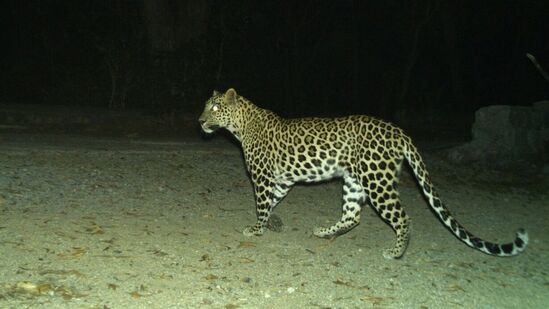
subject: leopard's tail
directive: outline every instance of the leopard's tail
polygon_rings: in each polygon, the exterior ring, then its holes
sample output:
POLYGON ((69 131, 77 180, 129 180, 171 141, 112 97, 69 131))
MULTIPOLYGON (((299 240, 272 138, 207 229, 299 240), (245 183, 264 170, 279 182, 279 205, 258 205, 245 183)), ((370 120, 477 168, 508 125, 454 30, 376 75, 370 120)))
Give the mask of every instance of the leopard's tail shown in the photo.
POLYGON ((474 235, 465 229, 451 214, 445 205, 443 204, 434 188, 424 163, 419 153, 416 148, 412 143, 410 139, 406 139, 404 146, 404 154, 416 177, 430 206, 442 222, 456 237, 469 246, 480 251, 490 255, 505 257, 506 256, 514 256, 525 250, 528 243, 528 233, 522 228, 517 231, 515 240, 511 243, 499 244, 486 241, 474 235))

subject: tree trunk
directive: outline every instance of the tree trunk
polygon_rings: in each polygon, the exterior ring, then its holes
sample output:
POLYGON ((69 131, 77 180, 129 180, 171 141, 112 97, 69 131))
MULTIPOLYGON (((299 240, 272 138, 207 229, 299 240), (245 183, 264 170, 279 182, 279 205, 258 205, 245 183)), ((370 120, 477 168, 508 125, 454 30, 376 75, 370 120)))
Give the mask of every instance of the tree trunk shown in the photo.
POLYGON ((410 82, 412 71, 416 64, 419 56, 419 52, 420 36, 424 26, 428 23, 432 14, 431 4, 430 1, 415 1, 415 14, 418 15, 419 19, 414 25, 413 38, 411 44, 407 62, 402 75, 402 81, 400 93, 397 101, 399 105, 397 108, 401 108, 405 106, 404 102, 407 98, 410 82), (422 5, 423 3, 425 3, 423 8, 422 5))
POLYGON ((170 93, 184 93, 186 76, 180 77, 186 73, 185 67, 191 67, 187 63, 187 59, 180 59, 176 53, 183 48, 190 48, 189 44, 195 39, 207 32, 210 2, 206 1, 186 0, 177 1, 165 0, 144 0, 144 12, 148 36, 150 61, 152 70, 151 77, 152 96, 151 100, 153 107, 158 101, 169 107, 175 99, 170 93), (175 86, 178 91, 173 91, 175 86))
POLYGON ((146 23, 149 43, 152 51, 173 51, 175 48, 175 32, 173 26, 173 12, 168 8, 167 1, 161 0, 144 0, 144 12, 146 23))
POLYGON ((459 14, 459 2, 441 1, 440 4, 441 17, 446 47, 446 53, 449 66, 450 80, 452 100, 453 107, 463 110, 466 105, 465 96, 463 92, 463 80, 460 62, 461 56, 460 58, 458 37, 456 27, 456 15, 459 14))

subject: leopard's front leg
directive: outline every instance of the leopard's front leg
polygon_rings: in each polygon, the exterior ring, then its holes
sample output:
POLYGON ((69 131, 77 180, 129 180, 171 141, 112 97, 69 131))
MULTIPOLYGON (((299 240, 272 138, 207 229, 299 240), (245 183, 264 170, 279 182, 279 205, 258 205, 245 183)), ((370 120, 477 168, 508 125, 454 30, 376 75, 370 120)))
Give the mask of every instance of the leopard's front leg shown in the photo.
POLYGON ((261 236, 264 232, 271 214, 274 208, 287 194, 291 187, 290 183, 276 183, 264 177, 262 180, 254 184, 256 203, 256 209, 257 221, 254 226, 246 227, 242 233, 246 236, 261 236))

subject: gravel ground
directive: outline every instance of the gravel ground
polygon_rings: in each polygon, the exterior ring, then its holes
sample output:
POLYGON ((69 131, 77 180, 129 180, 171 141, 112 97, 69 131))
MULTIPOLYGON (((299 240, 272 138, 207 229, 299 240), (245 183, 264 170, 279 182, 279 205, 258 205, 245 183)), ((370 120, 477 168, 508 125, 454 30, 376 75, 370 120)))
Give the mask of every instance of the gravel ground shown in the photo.
POLYGON ((268 231, 263 237, 244 237, 240 231, 255 221, 254 199, 239 148, 224 138, 202 139, 178 139, 97 138, 63 135, 0 134, 0 308, 412 308, 545 308, 549 301, 549 182, 545 179, 535 182, 487 173, 449 165, 436 153, 426 153, 426 160, 440 194, 458 219, 473 232, 489 240, 503 242, 512 240, 516 229, 523 226, 530 232, 530 245, 524 254, 513 258, 495 258, 470 249, 453 237, 431 213, 411 177, 405 174, 402 180, 401 196, 413 223, 412 239, 404 258, 390 262, 382 257, 382 250, 391 246, 395 239, 391 229, 369 208, 364 208, 361 225, 333 241, 312 237, 313 227, 333 224, 340 217, 341 185, 339 181, 295 187, 275 211, 284 224, 281 232, 268 231))

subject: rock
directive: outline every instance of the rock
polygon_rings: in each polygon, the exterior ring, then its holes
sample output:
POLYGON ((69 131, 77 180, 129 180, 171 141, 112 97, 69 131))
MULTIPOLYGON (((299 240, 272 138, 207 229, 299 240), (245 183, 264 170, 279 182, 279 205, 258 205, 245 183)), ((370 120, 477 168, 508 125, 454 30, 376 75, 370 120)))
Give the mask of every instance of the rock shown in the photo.
POLYGON ((535 108, 530 107, 497 105, 480 108, 475 114, 475 121, 472 127, 472 141, 451 150, 448 158, 455 163, 477 163, 497 168, 504 168, 508 166, 524 163, 540 162, 543 158, 544 152, 544 144, 542 138, 542 129, 544 125, 544 115, 535 108))
POLYGON ((545 101, 541 101, 533 103, 532 106, 535 110, 541 114, 543 119, 542 124, 541 133, 541 137, 544 143, 546 151, 549 150, 549 100, 543 100, 545 101))

